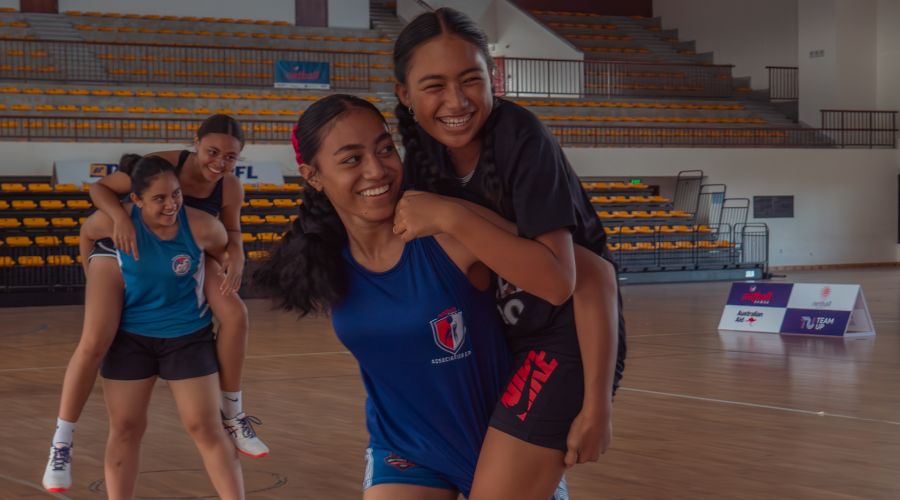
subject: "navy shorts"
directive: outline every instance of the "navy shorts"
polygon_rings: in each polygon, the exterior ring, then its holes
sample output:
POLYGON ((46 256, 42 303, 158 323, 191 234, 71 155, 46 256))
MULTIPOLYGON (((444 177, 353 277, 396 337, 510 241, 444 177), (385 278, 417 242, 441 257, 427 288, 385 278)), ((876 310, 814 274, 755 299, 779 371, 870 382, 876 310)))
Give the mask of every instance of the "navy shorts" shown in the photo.
POLYGON ((155 376, 168 380, 178 380, 196 378, 216 373, 218 369, 215 341, 211 324, 188 335, 172 338, 161 338, 138 335, 121 330, 117 334, 103 361, 100 374, 105 378, 113 380, 140 380, 155 376))
POLYGON ((95 241, 88 258, 89 263, 94 257, 110 257, 117 258, 118 256, 117 250, 112 239, 108 238, 102 238, 102 239, 95 241))
POLYGON ((548 350, 524 349, 514 353, 513 370, 508 380, 507 386, 491 417, 490 425, 498 430, 529 443, 548 448, 567 451, 567 439, 571 424, 582 408, 584 391, 583 369, 580 357, 548 350))

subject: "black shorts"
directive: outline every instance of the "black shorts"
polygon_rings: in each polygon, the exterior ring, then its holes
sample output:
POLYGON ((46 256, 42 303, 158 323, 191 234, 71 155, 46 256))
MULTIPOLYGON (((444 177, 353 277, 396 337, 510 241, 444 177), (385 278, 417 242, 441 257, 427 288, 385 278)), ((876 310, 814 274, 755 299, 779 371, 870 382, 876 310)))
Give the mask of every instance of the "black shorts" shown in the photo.
POLYGON ((101 375, 105 378, 115 380, 140 380, 157 375, 165 380, 180 380, 205 376, 218 372, 218 365, 213 330, 211 324, 191 334, 173 338, 160 338, 138 335, 121 330, 117 334, 103 361, 101 375))
POLYGON ((96 257, 110 257, 117 258, 118 256, 116 247, 112 239, 108 238, 104 238, 94 242, 94 244, 88 257, 88 261, 89 261, 96 257))
POLYGON ((544 447, 566 451, 568 433, 572 423, 582 408, 584 391, 583 369, 580 357, 547 350, 525 349, 514 352, 513 370, 504 393, 495 409, 490 422, 491 427, 529 443, 544 447))

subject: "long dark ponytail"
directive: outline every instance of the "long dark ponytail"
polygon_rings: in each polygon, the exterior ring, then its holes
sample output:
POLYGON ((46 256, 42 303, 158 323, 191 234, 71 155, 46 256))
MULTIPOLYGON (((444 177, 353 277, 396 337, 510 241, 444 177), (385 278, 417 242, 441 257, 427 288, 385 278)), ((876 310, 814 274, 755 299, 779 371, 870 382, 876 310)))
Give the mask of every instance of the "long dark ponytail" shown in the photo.
MULTIPOLYGON (((404 27, 396 40, 393 53, 394 74, 397 81, 405 85, 411 59, 416 48, 441 34, 453 34, 474 45, 484 58, 490 71, 494 68, 485 33, 474 21, 465 14, 452 8, 443 7, 431 12, 422 13, 404 27)), ((444 171, 422 144, 422 138, 428 134, 416 122, 413 113, 398 100, 395 112, 405 152, 404 171, 408 183, 418 189, 447 195, 458 182, 449 172, 444 171)), ((481 130, 482 144, 482 155, 478 162, 481 173, 481 189, 492 209, 510 217, 503 204, 504 188, 494 161, 493 140, 493 113, 481 130)), ((495 98, 495 107, 501 102, 495 98)))
MULTIPOLYGON (((347 241, 346 231, 335 209, 325 194, 314 189, 305 179, 300 179, 303 187, 298 217, 273 250, 271 256, 253 274, 254 285, 265 294, 271 296, 282 309, 296 311, 301 315, 326 313, 334 303, 342 298, 346 291, 347 282, 342 253, 347 241)), ((368 101, 351 95, 333 94, 313 103, 301 116, 292 134, 292 141, 298 164, 306 163, 316 169, 316 158, 326 134, 331 130, 330 123, 352 108, 368 109, 383 120, 381 113, 368 101)))

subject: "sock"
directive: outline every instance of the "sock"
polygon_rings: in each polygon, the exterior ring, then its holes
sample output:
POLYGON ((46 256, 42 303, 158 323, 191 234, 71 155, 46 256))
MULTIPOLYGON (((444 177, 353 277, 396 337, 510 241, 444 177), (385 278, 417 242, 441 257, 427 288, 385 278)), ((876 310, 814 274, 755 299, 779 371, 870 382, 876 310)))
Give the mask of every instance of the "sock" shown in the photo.
POLYGON ((69 446, 71 446, 73 442, 73 435, 76 424, 75 422, 69 422, 58 418, 56 430, 54 434, 52 442, 54 445, 58 443, 64 443, 69 446))
POLYGON ((227 391, 222 391, 222 411, 226 419, 234 418, 235 417, 242 412, 242 391, 231 392, 227 391))

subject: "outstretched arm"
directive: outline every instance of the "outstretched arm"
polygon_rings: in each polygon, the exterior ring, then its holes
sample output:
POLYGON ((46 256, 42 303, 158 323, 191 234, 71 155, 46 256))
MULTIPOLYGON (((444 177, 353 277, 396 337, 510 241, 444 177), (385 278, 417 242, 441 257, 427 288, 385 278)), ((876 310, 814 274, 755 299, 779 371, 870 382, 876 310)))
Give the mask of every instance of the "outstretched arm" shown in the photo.
POLYGON ((89 195, 94 205, 111 219, 114 225, 114 230, 111 236, 118 249, 124 251, 138 259, 138 253, 135 229, 128 214, 124 209, 120 199, 132 191, 131 177, 121 172, 115 172, 90 185, 89 195))

